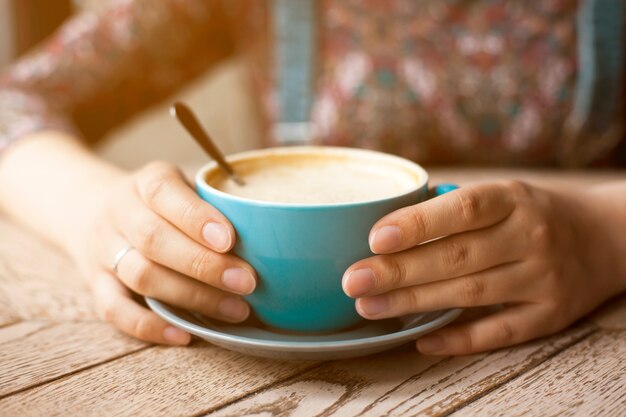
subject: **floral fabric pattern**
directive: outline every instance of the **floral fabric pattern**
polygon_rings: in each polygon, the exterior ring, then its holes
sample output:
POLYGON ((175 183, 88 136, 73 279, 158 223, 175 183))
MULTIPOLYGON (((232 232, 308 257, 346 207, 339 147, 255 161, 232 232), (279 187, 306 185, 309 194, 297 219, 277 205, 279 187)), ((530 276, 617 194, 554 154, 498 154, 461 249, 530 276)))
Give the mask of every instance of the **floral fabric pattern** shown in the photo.
MULTIPOLYGON (((555 164, 572 115, 579 72, 577 15, 585 0, 520 1, 516 0, 310 0, 316 2, 318 41, 315 51, 316 75, 311 114, 315 143, 376 149, 429 163, 555 164)), ((215 0, 110 0, 110 4, 98 12, 83 13, 73 18, 47 42, 0 75, 0 152, 21 137, 41 129, 68 129, 92 142, 142 109, 161 100, 238 49, 236 44, 251 51, 251 69, 259 89, 255 95, 266 97, 262 111, 268 128, 279 111, 275 103, 270 2, 263 1, 215 0)), ((616 115, 613 131, 619 131, 621 120, 616 115)))
POLYGON ((343 1, 325 0, 319 56, 321 73, 313 117, 321 143, 372 148, 405 155, 419 161, 444 162, 526 163, 553 163, 556 148, 572 105, 577 72, 576 41, 576 16, 579 2, 571 0, 522 1, 397 0, 386 2, 351 0, 343 1))

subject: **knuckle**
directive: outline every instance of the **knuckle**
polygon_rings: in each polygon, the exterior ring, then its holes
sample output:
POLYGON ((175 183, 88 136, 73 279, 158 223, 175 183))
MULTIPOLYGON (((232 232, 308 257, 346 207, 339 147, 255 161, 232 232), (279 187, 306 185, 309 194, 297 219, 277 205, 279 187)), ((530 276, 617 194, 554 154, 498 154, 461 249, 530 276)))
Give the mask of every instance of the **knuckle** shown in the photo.
POLYGON ((151 206, 158 200, 160 194, 167 188, 168 178, 164 176, 154 176, 148 180, 143 183, 139 190, 141 196, 145 203, 151 206))
POLYGON ((473 223, 479 216, 482 209, 482 205, 480 196, 474 192, 467 192, 463 193, 458 193, 458 208, 461 216, 463 220, 467 223, 473 223))
POLYGON ((401 310, 402 313, 415 312, 421 311, 421 306, 423 305, 422 300, 420 296, 420 292, 412 289, 408 289, 398 293, 400 300, 397 301, 396 304, 401 310))
POLYGON ((531 193, 531 189, 530 189, 529 185, 522 181, 516 180, 509 180, 504 182, 504 186, 508 193, 513 196, 517 200, 524 200, 529 198, 531 193))
POLYGON ((430 227, 427 216, 423 215, 422 211, 417 209, 412 208, 407 211, 410 215, 410 220, 413 227, 413 236, 420 238, 422 238, 429 235, 430 227))
POLYGON ((551 269, 546 273, 544 277, 544 281, 546 285, 546 291, 551 294, 558 294, 562 292, 563 286, 563 276, 562 272, 556 269, 551 269))
POLYGON ((479 305, 484 297, 485 291, 485 284, 481 280, 473 278, 467 278, 462 281, 461 286, 460 292, 463 303, 467 306, 472 306, 479 305))
POLYGON ((159 197, 161 193, 167 190, 168 185, 173 177, 177 175, 177 169, 169 164, 162 162, 153 162, 144 167, 140 175, 139 186, 139 192, 142 198, 148 205, 152 205, 159 197))
POLYGON ((208 298, 206 292, 202 291, 195 290, 193 291, 189 291, 185 301, 190 306, 197 311, 206 310, 208 306, 208 308, 212 308, 214 303, 208 302, 208 298))
POLYGON ((468 264, 470 259, 470 254, 469 250, 467 246, 453 240, 449 240, 446 244, 442 252, 442 256, 444 264, 449 265, 451 270, 456 271, 463 271, 468 264))
MULTIPOLYGON (((380 275, 385 277, 385 282, 377 282, 377 287, 382 287, 395 288, 400 286, 404 283, 406 275, 406 269, 403 263, 401 262, 393 256, 380 256, 379 258, 381 263, 380 268, 383 272, 380 275)), ((380 276, 377 273, 376 276, 380 276)))
POLYGON ((132 334, 138 338, 144 340, 149 340, 152 335, 152 326, 148 315, 142 315, 137 317, 132 326, 132 334))
POLYGON ((163 231, 161 221, 155 218, 144 222, 139 226, 138 237, 138 248, 143 252, 148 254, 155 253, 159 245, 163 231))
POLYGON ((510 323, 506 320, 499 320, 495 325, 495 338, 504 346, 508 345, 513 343, 515 335, 513 328, 510 323))
POLYGON ((195 227, 202 222, 203 218, 200 214, 198 209, 194 204, 190 202, 186 202, 181 205, 179 216, 181 223, 187 227, 191 229, 195 227))
POLYGON ((461 353, 468 354, 474 352, 474 345, 471 331, 467 328, 462 328, 459 332, 459 344, 461 353))
POLYGON ((548 248, 552 246, 554 236, 553 235, 552 227, 547 222, 543 221, 537 221, 535 225, 530 228, 529 235, 531 241, 534 246, 535 247, 542 250, 548 248))
POLYGON ((109 303, 107 303, 101 307, 101 312, 102 318, 106 321, 110 323, 114 323, 116 320, 117 314, 117 310, 113 304, 109 303))
POLYGON ((208 251, 201 250, 193 256, 190 267, 190 271, 193 277, 200 279, 207 276, 209 271, 210 266, 215 266, 216 260, 212 253, 208 251))
POLYGON ((128 281, 128 285, 135 291, 143 295, 149 295, 151 284, 151 276, 154 270, 154 266, 152 262, 142 257, 142 260, 136 263, 136 264, 132 269, 129 276, 128 281))

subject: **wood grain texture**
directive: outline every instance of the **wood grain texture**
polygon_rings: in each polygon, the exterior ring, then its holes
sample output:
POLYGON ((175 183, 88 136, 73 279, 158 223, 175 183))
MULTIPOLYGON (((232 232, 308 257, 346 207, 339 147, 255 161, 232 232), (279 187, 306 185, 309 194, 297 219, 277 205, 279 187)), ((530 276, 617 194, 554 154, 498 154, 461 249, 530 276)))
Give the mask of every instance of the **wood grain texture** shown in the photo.
POLYGON ((459 411, 455 416, 494 416, 517 415, 566 416, 626 416, 626 330, 600 330, 571 348, 545 362, 532 371, 503 386, 459 411))
POLYGON ((117 332, 112 326, 101 322, 57 323, 38 321, 40 322, 23 322, 0 329, 0 363, 2 371, 0 375, 0 398, 10 394, 60 377, 144 348, 149 345, 117 332))
POLYGON ((30 233, 0 216, 0 322, 11 322, 17 319, 32 320, 97 320, 92 304, 91 297, 83 285, 83 281, 71 262, 57 250, 34 236, 30 233))
POLYGON ((47 384, 0 399, 0 415, 13 416, 66 416, 70 415, 89 416, 182 416, 197 415, 235 400, 249 393, 298 374, 318 364, 310 362, 281 362, 240 355, 201 342, 188 347, 154 347, 125 356, 113 361, 56 380, 47 384))
POLYGON ((16 323, 20 321, 20 317, 7 305, 2 301, 0 301, 0 328, 16 323))
POLYGON ((484 354, 452 358, 439 358, 420 356, 412 348, 380 354, 376 356, 347 361, 330 363, 266 390, 242 401, 216 411, 209 415, 224 417, 263 415, 286 416, 310 416, 319 415, 346 416, 369 415, 373 416, 434 415, 445 415, 463 406, 474 399, 518 376, 530 370, 557 353, 592 333, 596 326, 583 324, 558 335, 513 348, 484 354))

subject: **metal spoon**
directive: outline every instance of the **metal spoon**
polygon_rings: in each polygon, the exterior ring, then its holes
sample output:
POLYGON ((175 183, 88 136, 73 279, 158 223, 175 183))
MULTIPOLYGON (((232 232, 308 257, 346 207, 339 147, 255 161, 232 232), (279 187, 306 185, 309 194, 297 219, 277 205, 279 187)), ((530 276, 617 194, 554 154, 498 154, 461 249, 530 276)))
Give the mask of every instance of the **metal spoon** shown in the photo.
POLYGON ((203 148, 206 153, 215 160, 224 173, 228 175, 234 182, 241 186, 246 184, 236 173, 233 168, 225 159, 222 153, 217 147, 211 138, 201 125, 192 110, 186 105, 180 102, 176 102, 171 106, 170 111, 171 115, 177 118, 178 120, 199 145, 203 148))

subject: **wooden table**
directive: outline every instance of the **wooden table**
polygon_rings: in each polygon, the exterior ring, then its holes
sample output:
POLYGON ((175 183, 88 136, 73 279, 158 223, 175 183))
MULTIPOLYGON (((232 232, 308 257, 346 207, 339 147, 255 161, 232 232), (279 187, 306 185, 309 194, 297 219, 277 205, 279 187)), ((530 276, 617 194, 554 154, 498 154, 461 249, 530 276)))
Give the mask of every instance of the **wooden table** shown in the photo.
MULTIPOLYGON (((92 302, 73 266, 54 249, 8 221, 0 218, 0 416, 144 415, 149 416, 332 415, 343 416, 366 415, 474 415, 481 416, 504 415, 626 415, 626 297, 619 298, 559 334, 512 348, 472 356, 441 358, 419 356, 411 345, 370 357, 336 362, 287 362, 259 359, 230 352, 200 341, 183 348, 154 346, 126 337, 99 320, 92 307, 92 302)), ((435 179, 463 182, 467 180, 519 177, 531 180, 547 175, 555 180, 583 184, 626 178, 626 172, 584 174, 490 170, 439 171, 435 171, 435 179)))

